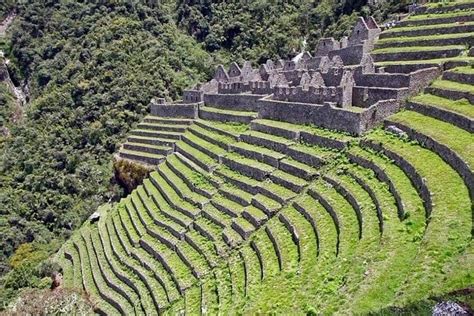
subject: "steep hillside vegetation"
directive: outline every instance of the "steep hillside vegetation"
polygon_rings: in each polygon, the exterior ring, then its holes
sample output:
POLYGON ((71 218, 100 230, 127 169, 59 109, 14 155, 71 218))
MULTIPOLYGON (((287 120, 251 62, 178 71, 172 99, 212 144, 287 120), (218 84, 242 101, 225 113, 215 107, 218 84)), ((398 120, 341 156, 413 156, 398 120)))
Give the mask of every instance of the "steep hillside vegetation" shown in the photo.
POLYGON ((381 5, 373 7, 367 5, 368 1, 364 0, 349 1, 345 0, 297 1, 248 1, 244 6, 240 0, 224 1, 199 1, 187 0, 178 2, 178 23, 199 41, 204 43, 205 47, 208 51, 232 55, 234 60, 243 59, 257 61, 263 64, 267 59, 277 57, 285 58, 300 51, 305 39, 309 47, 314 47, 320 37, 333 36, 337 38, 348 35, 358 16, 364 16, 373 15, 380 21, 384 20, 389 13, 398 12, 405 9, 409 1, 383 1, 381 5))
MULTIPOLYGON (((112 183, 111 157, 124 134, 147 110, 147 104, 153 96, 178 97, 182 88, 205 78, 212 62, 210 56, 193 40, 179 31, 169 17, 166 6, 151 7, 139 4, 133 6, 109 4, 105 5, 65 1, 61 2, 52 1, 18 5, 19 16, 11 31, 11 42, 12 78, 28 79, 32 100, 26 110, 26 118, 23 123, 10 129, 11 135, 2 139, 0 169, 0 211, 2 218, 0 225, 0 270, 2 274, 10 268, 6 260, 19 244, 27 242, 47 243, 56 238, 65 236, 101 204, 120 195, 120 189, 112 183)), ((2 122, 7 111, 9 95, 2 93, 2 122)))

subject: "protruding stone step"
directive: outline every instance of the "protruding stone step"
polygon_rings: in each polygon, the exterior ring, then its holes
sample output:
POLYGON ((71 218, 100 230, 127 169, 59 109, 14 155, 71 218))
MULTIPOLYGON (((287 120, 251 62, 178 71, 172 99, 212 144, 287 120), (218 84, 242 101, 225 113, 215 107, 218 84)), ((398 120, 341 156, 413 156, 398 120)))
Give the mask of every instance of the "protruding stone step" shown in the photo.
POLYGON ((173 148, 169 147, 162 146, 152 145, 137 143, 126 142, 123 146, 124 149, 128 151, 143 152, 152 154, 165 156, 170 154, 173 152, 173 148))
POLYGON ((225 122, 236 122, 249 124, 252 120, 257 119, 258 113, 250 112, 226 110, 210 107, 200 107, 199 112, 199 117, 203 119, 210 120, 225 122))
POLYGON ((465 50, 465 46, 456 46, 434 47, 429 46, 425 47, 421 47, 411 47, 389 48, 384 49, 374 50, 371 54, 375 62, 397 61, 414 60, 424 60, 435 59, 448 58, 458 56, 465 50))
POLYGON ((461 24, 453 23, 442 25, 432 25, 417 27, 398 28, 394 28, 388 31, 381 33, 379 38, 381 39, 397 37, 427 36, 429 36, 440 34, 469 33, 474 31, 474 22, 467 22, 469 23, 461 24))
POLYGON ((170 132, 162 131, 158 131, 139 129, 135 129, 130 132, 130 135, 134 136, 138 136, 149 137, 160 139, 169 139, 180 140, 181 138, 182 133, 170 132))
POLYGON ((145 122, 146 123, 142 123, 138 124, 137 128, 141 130, 149 130, 163 132, 161 131, 179 133, 184 133, 188 127, 188 125, 162 124, 149 123, 145 122))
POLYGON ((474 22, 474 14, 470 11, 461 11, 454 14, 450 14, 446 16, 440 15, 420 14, 414 15, 402 21, 397 25, 400 27, 414 26, 433 25, 440 24, 459 23, 474 22))
POLYGON ((438 47, 454 45, 461 45, 472 46, 474 43, 474 34, 470 33, 462 33, 458 34, 445 34, 435 35, 427 37, 423 36, 417 37, 399 37, 391 38, 383 40, 379 40, 375 45, 375 49, 379 49, 395 47, 406 47, 427 46, 431 46, 438 47))
POLYGON ((160 146, 173 147, 175 143, 177 140, 176 139, 172 139, 158 138, 142 136, 131 135, 127 137, 127 141, 131 143, 143 144, 147 144, 151 145, 160 146))
POLYGON ((178 125, 189 125, 193 124, 194 120, 189 119, 167 118, 149 115, 144 118, 144 122, 147 123, 157 124, 178 125))
POLYGON ((144 152, 123 149, 119 151, 119 156, 122 158, 133 160, 145 163, 151 165, 157 165, 161 163, 165 158, 163 155, 152 154, 144 152))
POLYGON ((258 229, 260 227, 264 224, 265 224, 268 219, 267 215, 260 209, 252 205, 253 206, 246 207, 242 213, 242 217, 252 224, 258 229))

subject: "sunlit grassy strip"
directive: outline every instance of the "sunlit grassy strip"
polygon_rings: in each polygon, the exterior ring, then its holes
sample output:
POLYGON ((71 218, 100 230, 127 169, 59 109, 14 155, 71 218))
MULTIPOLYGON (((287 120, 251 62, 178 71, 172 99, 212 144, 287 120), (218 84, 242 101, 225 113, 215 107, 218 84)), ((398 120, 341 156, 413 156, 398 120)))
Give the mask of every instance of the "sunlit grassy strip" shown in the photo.
MULTIPOLYGON (((306 144, 302 144, 301 143, 290 146, 291 149, 312 155, 318 157, 323 160, 327 160, 335 156, 335 154, 339 151, 333 149, 320 147, 315 145, 306 144)), ((343 138, 347 137, 344 135, 342 135, 342 139, 343 138)))
POLYGON ((420 52, 437 51, 452 50, 459 49, 457 50, 462 50, 466 49, 466 46, 460 45, 452 45, 448 46, 420 46, 398 47, 394 47, 378 49, 377 49, 371 52, 374 54, 393 53, 414 52, 420 52))
POLYGON ((209 130, 201 127, 195 124, 189 128, 190 131, 194 131, 195 133, 199 135, 203 135, 205 138, 209 138, 219 143, 221 148, 225 149, 228 144, 233 142, 236 141, 232 137, 212 131, 209 130))
MULTIPOLYGON (((267 190, 268 190, 274 194, 275 194, 284 200, 288 200, 293 198, 297 194, 292 191, 280 185, 270 181, 266 181, 261 185, 267 190)), ((284 177, 287 175, 283 172, 278 172, 280 173, 273 173, 274 175, 282 177, 284 177)))
POLYGON ((431 87, 436 88, 445 89, 454 91, 467 92, 473 94, 474 94, 474 86, 472 85, 457 82, 445 80, 437 80, 432 83, 431 87))
POLYGON ((173 209, 158 190, 151 182, 149 179, 144 179, 143 185, 147 193, 154 202, 158 207, 160 212, 158 212, 154 215, 161 220, 162 220, 179 231, 181 231, 186 227, 190 225, 192 221, 189 217, 173 209), (170 221, 177 224, 175 225, 180 225, 179 227, 172 224, 170 221))
POLYGON ((175 235, 177 235, 183 232, 184 228, 175 222, 171 220, 164 215, 162 213, 152 198, 149 197, 143 187, 139 186, 136 190, 140 199, 145 207, 147 214, 147 219, 151 221, 154 224, 159 223, 158 227, 159 226, 163 227, 175 235))
POLYGON ((444 278, 442 267, 450 261, 455 254, 468 245, 471 236, 472 220, 472 207, 468 192, 460 176, 452 169, 436 154, 417 145, 405 142, 389 134, 382 132, 377 132, 370 135, 371 140, 382 142, 384 147, 389 149, 404 157, 413 165, 425 180, 429 189, 433 194, 432 199, 434 207, 429 224, 423 239, 423 245, 412 267, 412 272, 408 277, 405 284, 398 294, 399 304, 423 298, 426 294, 431 292, 444 278))
MULTIPOLYGON (((347 134, 326 129, 313 125, 309 124, 303 125, 273 120, 262 119, 254 120, 254 122, 264 125, 279 128, 286 129, 292 131, 303 131, 310 132, 314 134, 319 136, 326 137, 334 139, 347 140, 353 139, 347 134)), ((277 139, 281 139, 280 137, 277 139)))
POLYGON ((194 286, 186 290, 184 295, 185 313, 187 315, 200 315, 201 313, 201 290, 200 286, 194 286))
POLYGON ((228 259, 228 264, 231 277, 232 291, 232 298, 233 310, 236 312, 240 310, 245 303, 244 299, 247 291, 246 286, 246 279, 245 262, 240 254, 239 255, 240 250, 232 252, 228 259))
MULTIPOLYGON (((443 24, 427 25, 419 26, 415 26, 397 27, 390 29, 384 32, 385 33, 394 33, 417 30, 426 30, 437 29, 439 28, 440 30, 450 28, 454 28, 459 26, 459 24, 457 23, 445 23, 443 24)), ((474 22, 467 22, 462 25, 467 26, 474 25, 474 22)))
POLYGON ((260 311, 268 311, 277 309, 284 314, 304 314, 307 306, 302 306, 301 302, 309 302, 319 312, 328 311, 326 301, 338 292, 343 283, 343 279, 338 273, 339 263, 344 261, 335 257, 336 233, 333 221, 321 205, 315 208, 318 203, 310 197, 305 195, 304 199, 308 198, 308 205, 311 209, 311 216, 315 212, 320 212, 322 220, 320 224, 322 228, 321 236, 329 243, 322 246, 325 252, 321 257, 316 257, 316 241, 310 224, 302 215, 292 208, 288 208, 282 211, 290 221, 301 233, 302 258, 300 268, 296 271, 283 271, 272 278, 265 279, 258 291, 258 297, 249 297, 250 301, 247 305, 244 314, 254 314, 260 311), (331 238, 333 242, 333 250, 330 249, 331 238))
POLYGON ((62 270, 63 280, 63 287, 70 288, 74 286, 74 263, 70 260, 65 258, 64 251, 67 244, 65 244, 54 256, 54 261, 59 264, 62 270))
POLYGON ((140 239, 140 235, 136 228, 132 222, 131 218, 125 206, 125 201, 124 203, 123 199, 117 207, 117 211, 119 215, 120 221, 123 226, 126 233, 127 238, 133 246, 134 245, 138 245, 139 239, 140 239))
POLYGON ((183 136, 187 139, 193 143, 200 146, 200 147, 204 148, 209 151, 213 154, 216 155, 220 155, 225 154, 226 150, 212 143, 189 132, 188 132, 183 136))
POLYGON ((405 208, 406 214, 409 218, 410 222, 417 223, 421 227, 412 227, 415 229, 424 229, 425 215, 425 211, 423 207, 423 202, 407 175, 386 156, 380 153, 376 153, 368 150, 365 150, 359 147, 355 147, 351 149, 351 153, 363 158, 372 162, 385 172, 392 182, 402 201, 405 208))
MULTIPOLYGON (((415 212, 410 208, 407 213, 411 217, 403 222, 399 220, 395 201, 386 184, 377 180, 371 170, 356 167, 350 171, 361 179, 370 187, 382 209, 384 224, 384 232, 375 249, 364 251, 360 258, 370 263, 370 272, 366 275, 358 271, 351 270, 348 279, 352 282, 351 290, 344 293, 347 298, 347 305, 339 310, 350 308, 362 313, 392 304, 396 304, 396 293, 405 278, 410 271, 412 262, 416 255, 419 241, 424 229, 424 212, 421 201, 415 198, 420 209, 415 212)), ((416 197, 416 192, 410 184, 408 188, 416 197)), ((407 207, 411 205, 408 200, 403 200, 407 202, 407 207)))
POLYGON ((316 172, 315 168, 312 167, 303 163, 297 161, 291 158, 286 158, 281 161, 281 162, 287 164, 296 168, 296 169, 300 169, 304 171, 309 174, 315 174, 316 172))
POLYGON ((272 172, 272 176, 274 176, 278 178, 280 178, 288 182, 301 186, 305 186, 307 183, 307 181, 281 170, 274 170, 276 171, 272 172))
POLYGON ((171 155, 167 157, 167 162, 171 164, 185 176, 192 184, 196 188, 201 189, 207 191, 212 191, 214 188, 208 179, 209 175, 206 173, 200 173, 195 170, 190 168, 186 165, 175 155, 171 155))
POLYGON ((84 245, 80 234, 76 234, 73 238, 73 243, 78 253, 81 267, 82 279, 84 289, 90 294, 94 302, 96 302, 100 310, 106 313, 111 314, 119 314, 119 311, 117 309, 101 298, 100 294, 92 274, 92 270, 87 252, 84 245))
POLYGON ((411 99, 411 101, 429 106, 431 106, 446 110, 460 114, 468 117, 474 119, 474 106, 470 104, 470 103, 467 99, 457 100, 452 100, 444 98, 429 94, 421 94, 411 99))
MULTIPOLYGON (((174 277, 177 281, 182 289, 188 288, 192 286, 196 281, 195 277, 192 273, 190 269, 181 259, 176 252, 172 251, 166 246, 150 236, 144 236, 141 240, 148 245, 149 245, 153 252, 158 254, 167 264, 171 271, 166 269, 168 273, 174 277)), ((155 255, 149 252, 153 256, 155 255)))
POLYGON ((134 155, 148 158, 161 159, 165 158, 164 157, 163 155, 150 153, 143 151, 137 151, 125 149, 122 148, 120 151, 122 153, 134 155))
POLYGON ((411 37, 405 36, 387 38, 379 39, 376 43, 376 45, 379 44, 393 43, 414 42, 429 40, 438 40, 449 39, 466 38, 474 37, 474 34, 470 33, 455 33, 453 34, 444 34, 424 36, 415 36, 411 37))
POLYGON ((233 215, 230 216, 235 217, 236 217, 240 215, 242 212, 244 208, 245 207, 233 201, 228 199, 225 197, 221 195, 217 195, 213 197, 212 202, 217 208, 219 208, 217 205, 221 206, 230 211, 233 215))
POLYGON ((210 268, 207 262, 205 257, 199 253, 196 249, 191 246, 190 244, 183 240, 178 243, 177 246, 183 253, 190 262, 191 266, 201 275, 204 275, 209 273, 210 268))
MULTIPOLYGON (((223 228, 222 226, 226 227, 231 225, 232 219, 233 217, 227 213, 221 210, 216 208, 212 203, 204 205, 202 216, 212 221, 216 221, 216 225, 220 226, 223 228)), ((220 196, 215 196, 216 200, 215 202, 220 205, 219 200, 223 198, 220 196)))
MULTIPOLYGON (((380 236, 379 221, 376 208, 369 195, 356 181, 347 175, 342 174, 337 176, 335 173, 332 173, 327 176, 334 180, 338 183, 354 197, 361 209, 362 223, 362 237, 365 239, 378 240, 380 236)), ((349 168, 349 171, 353 169, 354 168, 349 168)))
MULTIPOLYGON (((133 248, 131 244, 126 246, 130 249, 134 249, 129 252, 132 252, 139 257, 138 261, 142 262, 148 262, 150 268, 153 267, 151 270, 156 274, 157 274, 161 277, 158 278, 164 282, 171 279, 170 275, 168 273, 162 264, 157 261, 154 257, 143 249, 139 247, 133 248)), ((131 241, 129 238, 128 240, 120 236, 121 241, 123 246, 124 244, 131 241)), ((126 227, 122 221, 123 230, 128 233, 129 229, 125 229, 126 227)), ((168 289, 171 287, 167 284, 166 287, 168 289)), ((115 226, 117 227, 118 222, 115 226)), ((122 231, 117 231, 120 232, 122 231)))
POLYGON ((421 133, 431 137, 440 143, 445 145, 454 151, 473 169, 474 167, 474 134, 468 132, 451 124, 429 117, 413 111, 403 111, 389 118, 391 120, 401 123, 421 133))
POLYGON ((469 63, 474 61, 474 57, 460 56, 456 57, 446 58, 433 59, 421 60, 397 61, 393 61, 377 62, 375 64, 378 66, 402 65, 424 64, 441 64, 447 62, 465 62, 469 63))
POLYGON ((426 3, 425 6, 429 8, 441 8, 455 6, 460 4, 469 3, 474 3, 474 0, 455 0, 457 1, 443 3, 437 2, 430 3, 426 3))
POLYGON ((249 300, 251 300, 259 297, 260 295, 258 290, 261 280, 262 271, 261 271, 258 258, 254 250, 247 244, 244 244, 240 250, 240 251, 245 262, 246 271, 247 287, 247 296, 249 300))
MULTIPOLYGON (((105 219, 101 219, 98 224, 98 229, 94 231, 101 243, 104 250, 105 257, 109 262, 114 271, 122 275, 133 283, 137 291, 139 302, 143 307, 146 314, 155 311, 155 307, 151 295, 146 286, 140 277, 136 276, 133 270, 128 267, 134 263, 131 263, 121 245, 117 240, 115 245, 111 245, 112 239, 108 232, 105 221, 111 222, 111 219, 107 218, 105 219)), ((144 271, 140 274, 144 276, 148 274, 144 271)))
POLYGON ((219 189, 222 193, 236 196, 238 199, 246 202, 250 204, 252 198, 252 194, 249 193, 232 184, 230 184, 224 183, 219 189))
POLYGON ((219 255, 216 251, 216 249, 213 244, 213 242, 209 239, 203 236, 193 228, 186 233, 197 244, 203 252, 205 256, 209 261, 211 265, 215 266, 218 265, 222 258, 219 255))
MULTIPOLYGON (((281 222, 281 221, 274 219, 268 222, 268 228, 274 237, 281 256, 282 264, 282 270, 286 272, 290 271, 294 271, 298 268, 299 264, 298 259, 299 257, 298 248, 294 241, 293 241, 291 233, 288 230, 281 222)), ((298 236, 300 235, 298 231, 298 236)))
POLYGON ((262 154, 262 155, 271 157, 275 159, 281 159, 285 157, 285 155, 283 154, 268 148, 247 143, 243 142, 232 143, 232 147, 236 147, 237 149, 241 149, 243 150, 262 154))
POLYGON ((435 20, 441 18, 447 18, 460 17, 469 15, 474 14, 474 10, 469 10, 467 11, 462 11, 450 13, 441 13, 435 14, 437 13, 427 14, 420 14, 410 15, 407 19, 407 21, 431 20, 435 20))
POLYGON ((104 300, 114 302, 127 314, 131 314, 136 311, 134 307, 125 299, 127 298, 123 296, 111 289, 105 279, 106 277, 109 282, 113 282, 117 285, 121 283, 115 283, 112 273, 101 274, 106 271, 101 269, 100 263, 98 261, 97 253, 94 252, 90 237, 90 232, 89 228, 87 229, 83 226, 81 230, 82 237, 83 241, 89 260, 93 277, 99 292, 101 293, 104 300))
POLYGON ((73 277, 73 281, 71 284, 74 288, 79 289, 83 289, 82 272, 80 260, 79 255, 75 247, 74 247, 72 242, 69 242, 63 246, 64 251, 71 255, 72 261, 73 277))
POLYGON ((219 306, 217 289, 216 284, 217 281, 213 278, 209 277, 202 281, 201 286, 201 309, 203 315, 217 315, 219 312, 219 306))
POLYGON ((196 203, 205 203, 209 199, 201 195, 192 191, 181 178, 174 173, 166 164, 160 164, 159 169, 166 177, 170 182, 169 184, 171 188, 176 188, 179 193, 178 196, 180 197, 182 196, 187 202, 193 201, 196 203))
MULTIPOLYGON (((222 175, 219 176, 223 178, 228 178, 232 180, 238 182, 245 183, 249 186, 254 187, 260 186, 261 182, 252 178, 242 174, 224 165, 222 165, 215 171, 222 175)), ((233 182, 231 181, 226 181, 229 182, 233 182)))
POLYGON ((226 132, 236 136, 247 131, 249 129, 249 125, 247 124, 240 123, 236 122, 228 122, 224 123, 217 121, 212 121, 199 119, 198 122, 207 126, 211 129, 214 129, 221 130, 225 133, 226 132))
POLYGON ((323 197, 332 207, 337 216, 339 222, 340 238, 339 256, 342 258, 347 258, 351 256, 354 246, 358 240, 359 232, 359 226, 356 213, 350 204, 333 188, 328 185, 328 183, 321 181, 317 181, 311 188, 323 197))
POLYGON ((234 311, 234 307, 232 299, 232 280, 229 268, 227 262, 218 269, 214 269, 214 280, 216 280, 216 284, 217 292, 219 299, 219 310, 222 315, 228 315, 234 311))
POLYGON ((154 185, 162 189, 158 190, 167 197, 166 200, 170 202, 173 208, 178 211, 191 218, 191 215, 196 216, 199 212, 195 206, 186 201, 182 199, 164 178, 158 172, 154 171, 149 176, 154 185))
POLYGON ((116 295, 120 295, 124 297, 133 308, 135 312, 140 313, 144 312, 141 305, 140 299, 134 289, 120 279, 119 275, 123 276, 124 274, 119 271, 113 261, 109 261, 109 259, 106 255, 99 236, 97 228, 92 228, 91 226, 90 235, 89 235, 91 244, 90 245, 94 251, 93 254, 96 257, 99 269, 100 269, 103 275, 104 280, 107 284, 111 283, 121 290, 120 292, 115 289, 112 289, 116 292, 116 295))
POLYGON ((453 72, 466 74, 473 75, 474 75, 474 67, 470 66, 467 66, 463 67, 458 67, 449 71, 453 72))
POLYGON ((211 157, 199 150, 191 146, 183 141, 179 141, 176 145, 188 154, 192 156, 199 161, 207 166, 212 166, 216 164, 216 161, 211 157))
POLYGON ((196 225, 205 230, 204 238, 205 237, 209 237, 205 235, 209 235, 212 239, 212 241, 216 248, 220 253, 224 253, 229 250, 227 246, 224 242, 222 238, 222 228, 221 228, 211 221, 201 216, 194 222, 195 224, 195 228, 202 236, 203 234, 196 227, 196 225))
POLYGON ((251 130, 242 134, 252 136, 263 139, 269 141, 277 143, 282 146, 288 146, 294 143, 294 141, 283 137, 265 133, 257 131, 251 130))
POLYGON ((113 217, 112 221, 107 221, 106 225, 113 251, 117 259, 133 270, 134 273, 139 275, 147 288, 152 300, 160 306, 166 306, 168 301, 175 301, 179 296, 175 285, 171 280, 162 267, 158 265, 155 259, 150 256, 140 248, 135 248, 130 244, 128 240, 124 235, 125 233, 118 217, 113 217))
POLYGON ((254 234, 252 238, 256 245, 260 253, 262 261, 264 273, 264 279, 272 278, 280 272, 277 255, 274 246, 270 240, 268 236, 262 228, 254 234))
POLYGON ((257 161, 252 159, 247 158, 241 155, 234 153, 228 153, 225 157, 229 159, 237 162, 241 164, 247 165, 260 169, 261 171, 268 172, 268 173, 272 172, 275 168, 271 166, 257 161))

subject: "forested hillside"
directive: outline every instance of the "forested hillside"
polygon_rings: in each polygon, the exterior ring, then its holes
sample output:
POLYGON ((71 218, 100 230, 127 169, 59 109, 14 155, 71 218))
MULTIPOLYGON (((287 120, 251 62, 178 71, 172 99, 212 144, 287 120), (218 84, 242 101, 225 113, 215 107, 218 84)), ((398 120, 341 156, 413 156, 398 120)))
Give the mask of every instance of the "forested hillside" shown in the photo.
MULTIPOLYGON (((35 266, 58 248, 61 242, 104 202, 117 200, 123 192, 113 179, 112 157, 127 131, 148 111, 147 104, 153 96, 177 98, 185 87, 209 77, 216 64, 245 59, 260 62, 268 58, 287 57, 299 51, 305 38, 311 48, 320 36, 333 35, 337 37, 347 34, 357 16, 374 13, 381 19, 404 6, 400 1, 389 1, 381 7, 373 8, 366 5, 367 1, 332 0, 310 1, 163 1, 95 1, 49 1, 16 4, 6 1, 0 8, 0 16, 4 16, 13 6, 19 14, 9 33, 6 52, 10 60, 9 73, 16 84, 25 79, 29 86, 31 99, 25 110, 25 119, 10 128, 10 135, 0 136, 0 274, 4 275, 0 301, 13 296, 18 288, 39 285, 39 279, 45 274, 35 266), (11 258, 16 248, 26 243, 16 255, 13 265, 11 258)), ((9 125, 11 95, 2 86, 0 92, 0 125, 9 125)))

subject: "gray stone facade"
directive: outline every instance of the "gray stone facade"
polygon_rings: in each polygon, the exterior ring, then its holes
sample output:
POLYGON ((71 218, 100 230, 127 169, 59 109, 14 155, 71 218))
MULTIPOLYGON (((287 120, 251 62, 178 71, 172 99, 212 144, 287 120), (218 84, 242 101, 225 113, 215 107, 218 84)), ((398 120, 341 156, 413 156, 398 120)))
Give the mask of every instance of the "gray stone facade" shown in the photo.
MULTIPOLYGON (((195 87, 184 92, 183 101, 169 104, 165 102, 152 102, 152 114, 168 117, 183 117, 190 118, 219 116, 223 121, 223 116, 230 116, 225 121, 240 117, 225 113, 208 111, 208 107, 226 110, 243 111, 257 113, 256 117, 302 124, 313 124, 358 135, 379 124, 385 117, 398 111, 404 104, 406 99, 424 88, 441 73, 440 67, 415 67, 394 73, 386 73, 383 67, 376 68, 370 53, 381 32, 374 18, 359 18, 350 36, 339 41, 332 38, 324 38, 320 40, 312 55, 308 52, 302 53, 292 60, 268 61, 255 69, 248 61, 241 66, 234 62, 227 69, 221 65, 217 67, 214 78, 209 82, 195 87)), ((240 121, 252 120, 252 116, 242 116, 240 121)))

